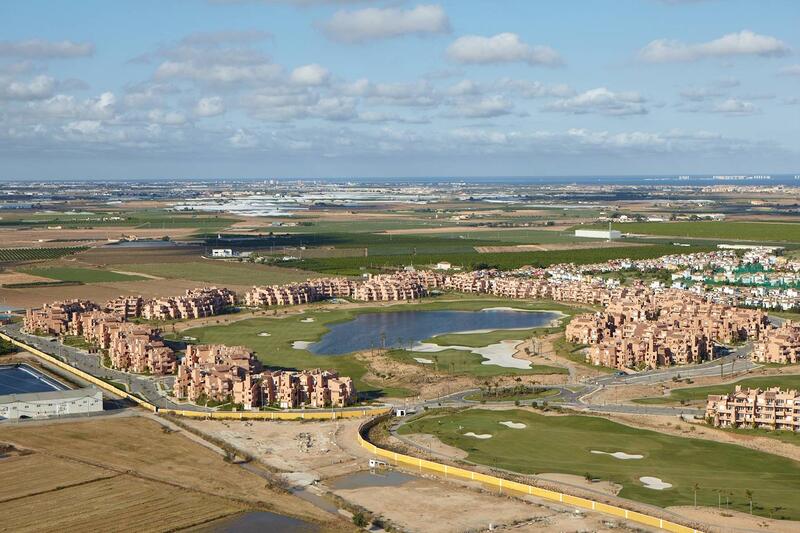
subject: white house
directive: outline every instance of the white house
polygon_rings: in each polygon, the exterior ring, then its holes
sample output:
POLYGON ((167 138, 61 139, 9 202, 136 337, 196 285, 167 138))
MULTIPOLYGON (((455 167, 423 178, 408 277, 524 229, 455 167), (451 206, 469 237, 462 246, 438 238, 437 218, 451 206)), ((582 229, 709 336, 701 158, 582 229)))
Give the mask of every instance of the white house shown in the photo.
POLYGON ((229 258, 234 256, 233 250, 231 249, 213 249, 212 252, 212 257, 214 257, 229 258))

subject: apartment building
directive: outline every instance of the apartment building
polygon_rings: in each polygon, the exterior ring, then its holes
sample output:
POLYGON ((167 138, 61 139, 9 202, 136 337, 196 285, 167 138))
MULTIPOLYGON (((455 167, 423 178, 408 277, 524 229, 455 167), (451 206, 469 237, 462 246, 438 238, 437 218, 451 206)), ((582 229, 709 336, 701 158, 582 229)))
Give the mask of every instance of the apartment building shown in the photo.
POLYGON ((121 296, 117 298, 109 301, 105 304, 105 309, 113 313, 126 319, 141 317, 144 304, 144 299, 140 296, 121 296))
POLYGON ((352 404, 357 397, 352 380, 348 377, 340 377, 336 372, 319 370, 298 372, 280 371, 261 371, 261 365, 251 351, 241 346, 207 345, 190 346, 180 364, 174 386, 174 396, 195 402, 204 398, 220 402, 231 402, 242 405, 246 409, 263 406, 276 405, 283 408, 312 407, 341 407, 352 404))
POLYGON ((760 341, 755 343, 751 355, 753 361, 761 363, 794 364, 800 362, 800 324, 787 320, 780 327, 769 329, 760 341))
POLYGON ((236 296, 234 292, 226 288, 208 287, 196 289, 187 290, 183 296, 150 299, 142 305, 141 317, 150 320, 192 319, 217 315, 236 303, 236 296))
POLYGON ((44 305, 39 309, 27 309, 23 324, 24 331, 33 334, 55 335, 59 336, 69 334, 69 325, 74 316, 81 313, 97 310, 99 306, 87 300, 72 300, 49 303, 44 305))
POLYGON ((709 395, 707 400, 706 419, 716 427, 727 427, 732 428, 741 427, 796 431, 800 430, 800 395, 797 390, 783 390, 777 387, 764 390, 760 389, 744 389, 737 385, 734 392, 724 395, 709 395))

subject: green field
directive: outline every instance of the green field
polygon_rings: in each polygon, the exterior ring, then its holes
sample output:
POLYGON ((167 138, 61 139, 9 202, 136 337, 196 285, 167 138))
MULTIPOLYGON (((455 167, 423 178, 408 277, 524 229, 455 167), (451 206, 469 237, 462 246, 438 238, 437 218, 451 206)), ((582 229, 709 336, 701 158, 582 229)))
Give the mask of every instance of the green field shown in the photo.
MULTIPOLYGON (((332 356, 315 355, 304 349, 292 348, 293 341, 315 342, 329 330, 328 326, 336 322, 351 320, 359 313, 372 312, 387 312, 403 310, 475 310, 509 304, 506 300, 476 297, 468 299, 461 297, 445 301, 428 300, 417 304, 351 309, 324 309, 312 307, 303 314, 285 315, 291 309, 275 309, 276 316, 244 320, 227 325, 196 328, 184 331, 178 337, 187 336, 196 338, 198 343, 219 343, 231 345, 244 345, 255 351, 258 357, 265 365, 275 368, 302 369, 319 368, 332 368, 355 379, 357 390, 373 395, 411 395, 410 390, 382 389, 378 386, 362 381, 367 368, 352 355, 332 356), (315 322, 301 322, 308 318, 313 318, 315 322), (265 331, 271 336, 258 336, 265 331)), ((491 371, 491 375, 512 374, 521 371, 495 366, 481 365, 481 357, 470 353, 456 350, 453 357, 463 358, 464 362, 458 371, 466 373, 491 371)), ((519 306, 534 309, 570 309, 550 302, 520 304, 519 306)), ((537 370, 543 370, 549 373, 564 370, 547 368, 522 371, 530 374, 537 370)), ((427 357, 426 354, 415 353, 420 357, 427 357)), ((448 357, 441 351, 439 357, 448 357)))
POLYGON ((63 256, 72 254, 87 250, 87 247, 64 247, 60 248, 12 248, 0 249, 0 263, 9 262, 18 262, 38 260, 55 259, 63 256))
POLYGON ((87 213, 27 213, 21 216, 7 217, 0 221, 0 227, 25 227, 60 226, 65 229, 116 226, 125 226, 133 228, 165 229, 172 228, 195 228, 199 230, 212 231, 223 229, 238 221, 239 219, 209 214, 181 213, 158 209, 146 209, 134 211, 102 211, 87 213))
POLYGON ((287 262, 288 266, 330 274, 357 275, 366 270, 375 271, 383 269, 391 269, 411 264, 423 267, 442 261, 448 261, 455 266, 459 266, 467 270, 482 268, 494 268, 509 270, 525 266, 544 267, 561 263, 589 264, 624 258, 633 259, 648 259, 670 254, 702 252, 712 250, 707 247, 679 247, 668 245, 549 251, 543 252, 483 253, 450 253, 422 254, 358 257, 341 257, 306 259, 287 262))
POLYGON ((737 222, 697 221, 646 223, 634 223, 614 224, 613 229, 626 233, 667 236, 698 238, 711 238, 733 240, 780 242, 800 242, 800 223, 737 222))
POLYGON ((303 281, 316 275, 312 272, 253 264, 199 259, 192 262, 164 263, 147 263, 137 264, 134 257, 131 262, 123 265, 113 265, 112 268, 122 270, 141 273, 171 279, 184 279, 207 283, 223 285, 242 285, 246 286, 259 285, 284 284, 303 281))
POLYGON ((717 490, 723 490, 723 503, 729 494, 732 510, 750 512, 745 490, 750 489, 754 494, 754 514, 800 520, 800 508, 795 500, 800 487, 800 464, 792 460, 738 446, 697 439, 676 437, 651 431, 636 429, 598 417, 582 416, 546 416, 523 410, 495 411, 473 409, 452 414, 429 413, 401 427, 400 434, 422 433, 436 435, 445 443, 468 452, 468 461, 525 474, 550 473, 557 472, 611 481, 622 485, 621 497, 660 506, 692 505, 694 498, 693 484, 698 483, 697 500, 699 505, 716 507, 718 502, 717 490), (664 490, 647 489, 639 479, 644 476, 656 477, 674 486, 664 490), (642 459, 622 460, 606 455, 591 454, 591 450, 645 455, 642 459), (500 425, 501 420, 527 424, 524 429, 513 429, 500 425), (493 435, 485 440, 464 436, 466 432, 493 435))
POLYGON ((130 281, 136 281, 146 279, 144 277, 118 273, 109 271, 84 268, 66 267, 44 267, 40 268, 31 268, 20 271, 33 275, 68 282, 95 283, 130 281))
POLYGON ((682 402, 700 401, 705 402, 709 394, 725 394, 734 391, 736 385, 740 385, 744 388, 758 388, 765 389, 769 387, 780 387, 784 389, 800 389, 800 375, 782 375, 776 376, 749 378, 740 380, 734 383, 697 387, 690 387, 671 390, 668 396, 642 398, 632 400, 636 403, 647 404, 666 404, 682 402))

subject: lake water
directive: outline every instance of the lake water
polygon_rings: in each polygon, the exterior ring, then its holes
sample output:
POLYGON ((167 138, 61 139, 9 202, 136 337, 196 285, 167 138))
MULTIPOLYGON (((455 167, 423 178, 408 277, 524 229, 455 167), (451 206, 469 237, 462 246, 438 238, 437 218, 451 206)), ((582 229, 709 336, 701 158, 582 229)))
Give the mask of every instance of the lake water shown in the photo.
POLYGON ((360 314, 353 320, 332 325, 329 331, 317 342, 309 345, 307 349, 318 355, 342 355, 357 351, 373 348, 390 347, 408 347, 417 342, 439 335, 449 333, 486 331, 506 329, 528 329, 546 326, 561 315, 556 312, 515 310, 511 308, 489 308, 478 311, 410 311, 371 313, 360 314))
POLYGON ((211 524, 205 528, 201 528, 201 531, 217 533, 250 533, 273 532, 302 533, 310 533, 319 531, 318 527, 314 524, 290 517, 268 512, 255 511, 243 513, 211 524))
POLYGON ((67 389, 62 384, 50 378, 33 368, 27 365, 6 365, 0 367, 0 395, 48 392, 67 389))

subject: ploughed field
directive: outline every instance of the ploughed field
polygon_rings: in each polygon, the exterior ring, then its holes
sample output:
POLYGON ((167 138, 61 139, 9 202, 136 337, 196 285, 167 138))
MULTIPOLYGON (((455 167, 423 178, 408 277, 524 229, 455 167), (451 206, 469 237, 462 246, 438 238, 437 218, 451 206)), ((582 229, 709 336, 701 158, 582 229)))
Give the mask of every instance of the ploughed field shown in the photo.
POLYGON ((695 482, 699 485, 697 492, 697 505, 714 506, 718 504, 718 489, 730 498, 732 510, 750 512, 746 490, 753 490, 754 514, 794 520, 800 519, 800 508, 795 497, 800 487, 800 464, 792 460, 734 445, 698 439, 684 438, 633 428, 598 417, 582 416, 547 416, 524 410, 496 411, 473 409, 450 414, 427 414, 401 427, 400 434, 433 434, 446 444, 462 449, 468 453, 467 461, 525 474, 564 473, 611 481, 622 486, 621 497, 663 507, 693 504, 695 482))

